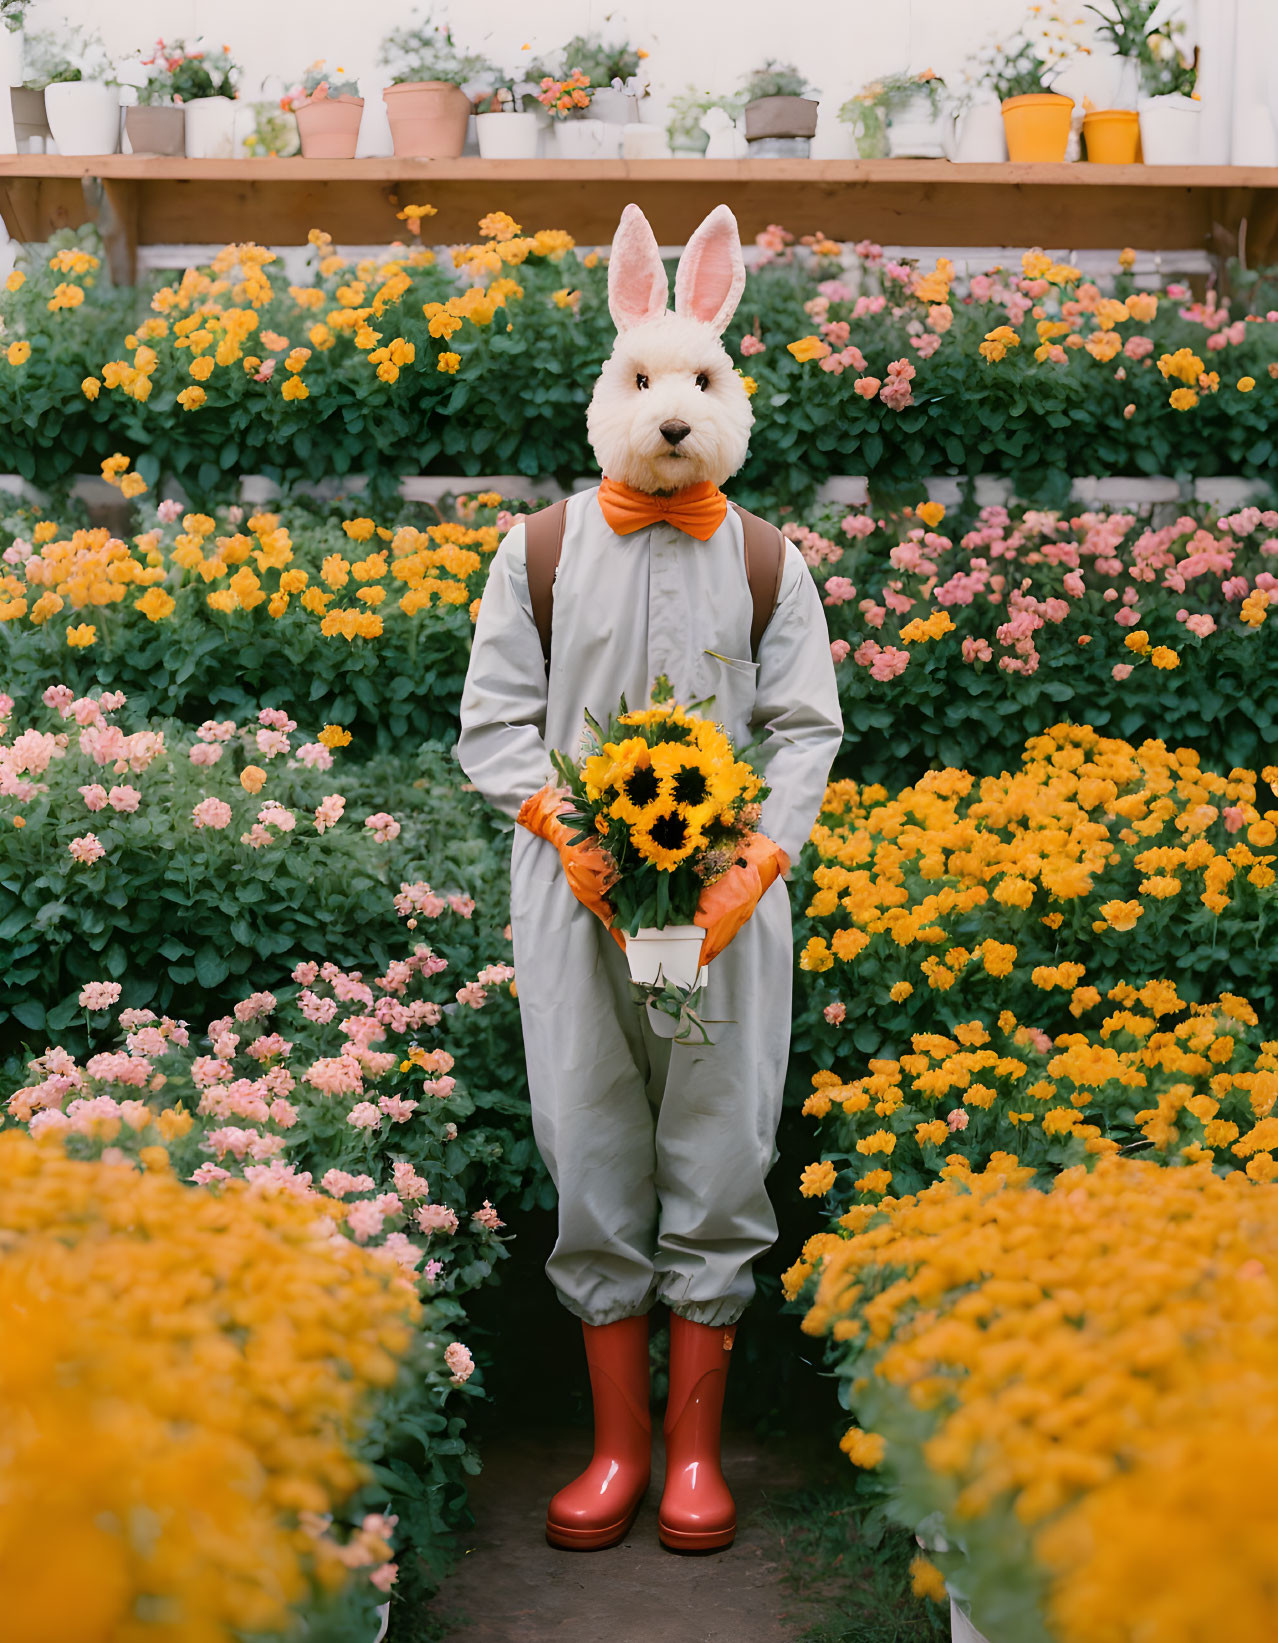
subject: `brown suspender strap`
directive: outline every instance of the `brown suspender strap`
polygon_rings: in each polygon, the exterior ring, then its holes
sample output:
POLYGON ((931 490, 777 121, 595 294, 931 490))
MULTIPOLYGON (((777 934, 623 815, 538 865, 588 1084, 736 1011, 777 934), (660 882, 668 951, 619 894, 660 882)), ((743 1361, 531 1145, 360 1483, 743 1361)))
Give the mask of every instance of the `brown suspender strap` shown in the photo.
POLYGON ((524 521, 525 533, 527 583, 534 618, 547 668, 550 660, 553 601, 553 583, 561 555, 566 513, 566 498, 526 517, 524 521))
MULTIPOLYGON (((553 584, 561 556, 566 514, 566 500, 562 500, 524 518, 527 582, 532 610, 547 667, 550 659, 553 604, 553 584)), ((752 657, 756 656, 764 632, 772 617, 779 596, 785 553, 785 540, 780 530, 769 522, 733 503, 742 525, 745 565, 753 606, 750 641, 752 657)))
POLYGON ((751 657, 756 657, 764 633, 773 615, 779 596, 785 552, 785 540, 780 530, 769 522, 733 503, 743 528, 745 566, 753 604, 753 615, 751 629, 751 657))

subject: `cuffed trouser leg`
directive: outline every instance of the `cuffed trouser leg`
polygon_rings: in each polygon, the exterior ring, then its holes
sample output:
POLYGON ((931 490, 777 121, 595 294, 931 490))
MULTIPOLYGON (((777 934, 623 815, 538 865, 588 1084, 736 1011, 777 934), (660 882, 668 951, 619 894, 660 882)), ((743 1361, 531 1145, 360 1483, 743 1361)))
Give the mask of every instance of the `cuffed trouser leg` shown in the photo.
POLYGON ((753 1294, 752 1264, 775 1240, 777 1228, 764 1181, 773 1160, 789 1039, 791 951, 789 907, 784 885, 773 886, 734 943, 709 966, 705 1005, 713 1045, 684 1047, 657 1036, 630 997, 627 961, 599 922, 574 902, 555 857, 551 877, 512 889, 512 920, 535 1138, 560 1197, 559 1237, 546 1269, 565 1306, 585 1322, 600 1326, 649 1309, 658 1297, 691 1321, 719 1327, 736 1321, 753 1294))

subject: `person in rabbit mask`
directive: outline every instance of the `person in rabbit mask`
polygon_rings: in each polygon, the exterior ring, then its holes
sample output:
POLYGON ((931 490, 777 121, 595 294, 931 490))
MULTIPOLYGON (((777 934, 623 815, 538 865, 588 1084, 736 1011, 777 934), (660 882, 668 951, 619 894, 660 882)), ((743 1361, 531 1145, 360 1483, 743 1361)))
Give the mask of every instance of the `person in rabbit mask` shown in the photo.
POLYGON ((787 890, 774 882, 801 849, 817 813, 843 730, 826 625, 816 587, 796 547, 786 543, 774 610, 752 658, 752 604, 741 521, 718 488, 744 461, 752 420, 748 397, 720 340, 745 286, 737 222, 722 204, 696 230, 679 261, 673 315, 657 243, 641 210, 630 204, 619 222, 609 266, 609 305, 619 336, 592 395, 587 427, 604 481, 568 499, 554 593, 548 669, 529 593, 525 526, 514 524, 496 553, 480 608, 461 708, 460 763, 481 794, 517 820, 511 867, 511 919, 535 1138, 559 1193, 559 1236, 546 1270, 564 1305, 582 1320, 596 1418, 593 1462, 549 1503, 547 1537, 558 1546, 590 1551, 622 1540, 648 1488, 650 1463, 648 1313, 657 1301, 671 1308, 670 1390, 665 1423, 667 1474, 659 1515, 659 1537, 672 1550, 710 1551, 732 1543, 736 1513, 719 1465, 720 1419, 734 1325, 753 1294, 752 1262, 774 1243, 777 1227, 764 1182, 773 1161, 790 1033, 792 938, 787 890), (662 674, 683 702, 714 697, 714 713, 739 747, 756 738, 771 791, 752 842, 704 895, 696 920, 707 927, 705 1017, 720 1023, 712 1046, 671 1046, 630 999, 624 941, 607 930, 607 860, 595 844, 571 845, 547 750, 577 748, 587 710, 604 718, 622 699, 641 704, 662 674))

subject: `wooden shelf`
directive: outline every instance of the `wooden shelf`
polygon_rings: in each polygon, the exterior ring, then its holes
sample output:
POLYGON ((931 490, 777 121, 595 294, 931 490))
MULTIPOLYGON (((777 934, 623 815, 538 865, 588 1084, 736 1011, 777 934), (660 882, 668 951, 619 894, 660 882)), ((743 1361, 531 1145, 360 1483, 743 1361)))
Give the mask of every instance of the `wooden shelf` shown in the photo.
POLYGON ((820 230, 837 239, 934 246, 1045 246, 1068 248, 1204 249, 1219 257, 1244 252, 1251 267, 1278 260, 1278 167, 1169 167, 1044 164, 963 165, 945 161, 695 160, 518 161, 377 159, 325 161, 300 159, 202 160, 163 157, 0 155, 0 214, 14 239, 42 240, 57 228, 99 219, 107 239, 114 277, 131 279, 139 243, 303 243, 311 227, 325 228, 341 244, 375 244, 408 237, 395 212, 405 204, 434 204, 438 214, 421 222, 425 242, 445 244, 471 240, 482 214, 505 209, 527 228, 562 227, 584 245, 609 242, 622 207, 632 199, 646 211, 662 244, 682 244, 698 221, 720 200, 733 207, 746 240, 774 221, 798 233, 820 230))

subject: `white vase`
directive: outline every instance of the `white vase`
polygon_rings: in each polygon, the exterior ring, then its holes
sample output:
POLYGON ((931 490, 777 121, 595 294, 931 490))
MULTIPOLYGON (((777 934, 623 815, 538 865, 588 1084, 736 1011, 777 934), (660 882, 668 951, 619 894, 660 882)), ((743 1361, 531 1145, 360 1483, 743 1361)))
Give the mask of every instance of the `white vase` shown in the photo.
POLYGON ((887 116, 887 131, 890 157, 940 158, 946 155, 946 116, 934 112, 931 98, 925 93, 919 93, 896 105, 887 116))
POLYGON ((1199 145, 1201 105, 1196 100, 1180 95, 1168 95, 1141 100, 1139 110, 1142 149, 1146 165, 1193 165, 1199 163, 1199 145))
POLYGON ((618 156, 620 148, 620 128, 603 121, 578 118, 565 118, 557 121, 554 127, 554 141, 556 154, 561 158, 582 159, 594 159, 618 156))
POLYGON ((530 112, 490 112, 477 115, 475 121, 480 156, 486 159, 520 159, 536 157, 539 126, 536 116, 530 112))
POLYGON ((50 83, 45 89, 45 107, 51 133, 60 154, 72 156, 114 153, 118 147, 120 131, 120 103, 118 86, 91 81, 50 83))
POLYGON ((659 973, 664 981, 689 988, 703 984, 706 970, 698 961, 705 934, 704 928, 695 925, 668 925, 662 928, 642 928, 627 938, 626 955, 632 979, 638 982, 656 983, 659 973))
POLYGON ((233 99, 217 96, 189 100, 184 105, 186 128, 186 156, 192 158, 233 158, 236 150, 238 105, 233 99))
POLYGON ((1000 104, 996 102, 976 103, 966 111, 961 121, 954 158, 958 163, 1000 163, 1007 160, 1006 132, 1000 104))

